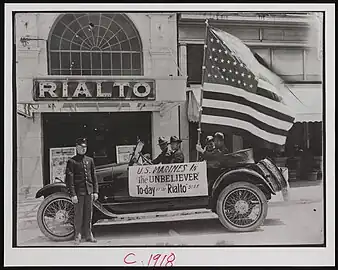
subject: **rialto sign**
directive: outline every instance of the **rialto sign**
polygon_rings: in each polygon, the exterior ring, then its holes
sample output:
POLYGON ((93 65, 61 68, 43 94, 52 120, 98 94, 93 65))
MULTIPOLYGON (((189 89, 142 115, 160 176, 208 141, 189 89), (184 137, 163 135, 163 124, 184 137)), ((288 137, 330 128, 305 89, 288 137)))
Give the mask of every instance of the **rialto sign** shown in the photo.
POLYGON ((155 100, 155 81, 149 80, 84 80, 66 79, 58 80, 59 79, 48 80, 34 79, 33 83, 34 85, 34 101, 51 100, 155 100))

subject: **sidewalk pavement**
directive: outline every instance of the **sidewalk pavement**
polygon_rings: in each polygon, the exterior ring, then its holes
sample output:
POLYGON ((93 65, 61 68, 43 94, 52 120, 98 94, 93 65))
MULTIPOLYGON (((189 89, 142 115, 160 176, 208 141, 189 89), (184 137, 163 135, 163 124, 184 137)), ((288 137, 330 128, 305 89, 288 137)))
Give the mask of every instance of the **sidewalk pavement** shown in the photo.
MULTIPOLYGON (((323 198, 323 188, 322 181, 304 181, 298 182, 290 183, 289 196, 289 200, 285 202, 281 193, 281 192, 271 198, 269 202, 269 207, 297 204, 301 204, 321 201, 323 198)), ((35 199, 37 198, 28 197, 19 199, 18 204, 17 219, 18 217, 18 229, 23 230, 37 225, 36 222, 36 217, 38 208, 43 200, 43 198, 35 199)), ((177 211, 171 211, 170 213, 164 212, 140 213, 136 214, 122 215, 118 218, 113 220, 114 222, 123 223, 134 220, 139 220, 137 221, 152 219, 162 219, 168 217, 180 216, 185 219, 193 215, 210 215, 210 211, 205 209, 193 209, 195 210, 177 211)), ((99 224, 110 220, 101 220, 99 224)))

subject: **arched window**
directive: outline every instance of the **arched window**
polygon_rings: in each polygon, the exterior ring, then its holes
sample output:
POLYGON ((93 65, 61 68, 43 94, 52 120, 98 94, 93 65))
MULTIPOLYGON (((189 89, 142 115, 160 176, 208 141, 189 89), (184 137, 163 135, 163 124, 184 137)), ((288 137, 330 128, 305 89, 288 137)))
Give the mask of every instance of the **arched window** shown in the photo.
POLYGON ((54 75, 130 75, 143 75, 143 66, 142 45, 140 37, 133 23, 125 14, 115 13, 75 13, 73 14, 66 14, 61 16, 51 31, 49 38, 48 48, 49 52, 49 74, 54 75))

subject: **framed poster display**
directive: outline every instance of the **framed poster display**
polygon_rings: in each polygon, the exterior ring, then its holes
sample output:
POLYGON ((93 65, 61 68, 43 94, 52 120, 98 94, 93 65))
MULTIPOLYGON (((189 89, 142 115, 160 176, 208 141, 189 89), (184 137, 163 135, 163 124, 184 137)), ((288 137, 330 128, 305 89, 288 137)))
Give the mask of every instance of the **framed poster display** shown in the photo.
POLYGON ((65 182, 65 171, 68 159, 76 155, 76 147, 64 147, 60 148, 50 148, 50 183, 53 183, 59 181, 65 182))
POLYGON ((117 148, 116 149, 117 163, 120 163, 129 162, 130 158, 133 153, 134 149, 137 146, 135 145, 119 145, 115 147, 117 148))

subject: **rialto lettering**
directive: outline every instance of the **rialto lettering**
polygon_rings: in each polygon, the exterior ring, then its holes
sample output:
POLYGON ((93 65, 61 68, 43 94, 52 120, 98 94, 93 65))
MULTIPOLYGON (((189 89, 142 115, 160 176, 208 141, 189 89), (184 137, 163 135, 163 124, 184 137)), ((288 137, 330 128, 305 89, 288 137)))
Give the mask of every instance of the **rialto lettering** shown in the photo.
POLYGON ((40 80, 36 79, 34 82, 34 100, 74 100, 79 99, 83 100, 88 99, 128 100, 155 100, 155 82, 151 80, 131 81, 112 81, 104 80, 100 81, 84 80, 40 80))

